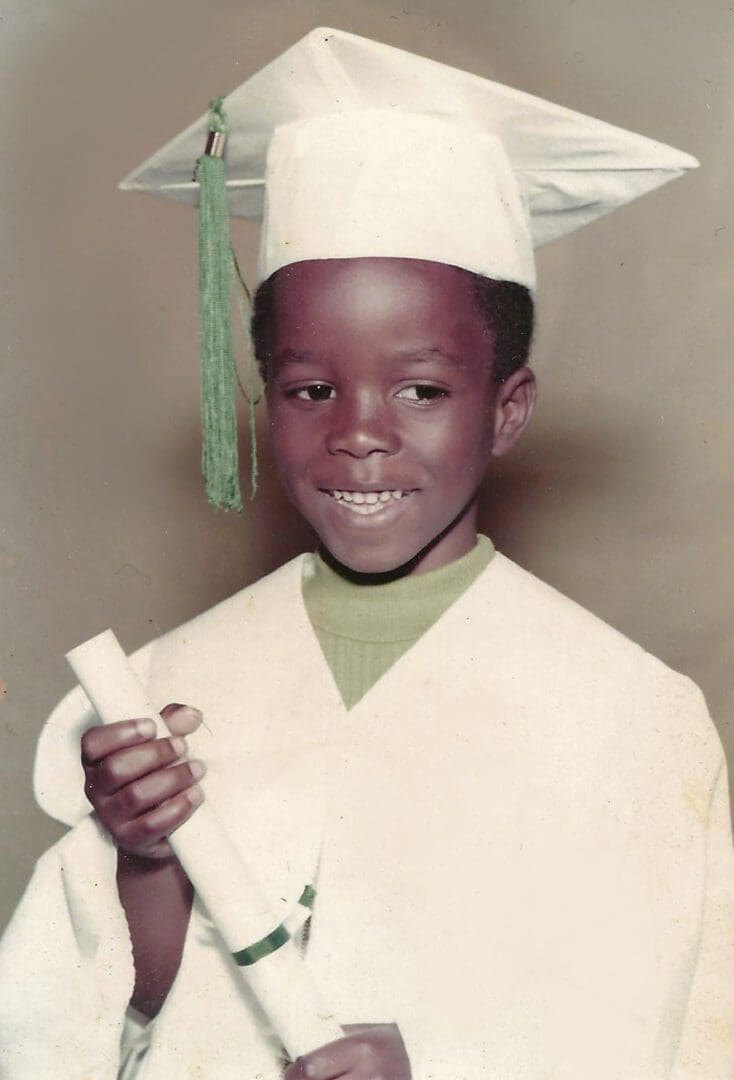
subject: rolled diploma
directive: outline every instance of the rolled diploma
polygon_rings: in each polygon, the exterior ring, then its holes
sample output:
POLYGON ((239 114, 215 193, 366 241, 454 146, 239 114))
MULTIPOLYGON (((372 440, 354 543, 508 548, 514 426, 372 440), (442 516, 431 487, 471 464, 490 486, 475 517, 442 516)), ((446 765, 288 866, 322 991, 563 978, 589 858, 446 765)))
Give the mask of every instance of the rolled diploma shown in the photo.
MULTIPOLYGON (((212 807, 205 801, 170 838, 170 844, 231 954, 237 954, 271 935, 282 922, 267 903, 253 876, 212 807)), ((344 1035, 334 1016, 323 1004, 293 942, 289 940, 258 961, 239 970, 292 1060, 344 1035)), ((67 653, 67 659, 103 724, 130 718, 149 717, 155 721, 157 738, 170 735, 112 631, 108 630, 67 653)))

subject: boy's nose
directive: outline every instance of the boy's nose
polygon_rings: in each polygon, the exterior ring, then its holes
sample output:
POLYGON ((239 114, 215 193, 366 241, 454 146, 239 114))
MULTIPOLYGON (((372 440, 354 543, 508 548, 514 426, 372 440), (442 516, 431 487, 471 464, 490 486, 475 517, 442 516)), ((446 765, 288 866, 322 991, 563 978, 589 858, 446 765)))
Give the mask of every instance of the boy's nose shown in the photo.
POLYGON ((366 457, 373 453, 392 454, 396 453, 400 446, 399 436, 390 420, 389 411, 383 403, 365 398, 364 399, 343 400, 332 415, 332 424, 327 437, 327 448, 331 454, 343 453, 358 458, 366 457))

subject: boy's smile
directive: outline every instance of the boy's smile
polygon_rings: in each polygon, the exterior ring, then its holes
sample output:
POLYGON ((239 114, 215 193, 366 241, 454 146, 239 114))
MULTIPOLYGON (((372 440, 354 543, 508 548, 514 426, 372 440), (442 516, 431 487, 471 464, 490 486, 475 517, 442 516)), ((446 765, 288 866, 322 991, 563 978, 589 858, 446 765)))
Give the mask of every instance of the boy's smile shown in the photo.
MULTIPOLYGON (((275 458, 289 495, 336 561, 361 574, 387 573, 411 563, 410 572, 433 569, 468 552, 476 541, 476 493, 491 455, 505 452, 524 426, 515 422, 511 442, 502 430, 508 383, 497 384, 492 376, 493 342, 476 306, 471 274, 443 264, 407 259, 363 258, 303 262, 284 268, 275 277, 269 349, 267 392, 275 458)), ((513 385, 533 384, 527 368, 512 377, 513 385)))

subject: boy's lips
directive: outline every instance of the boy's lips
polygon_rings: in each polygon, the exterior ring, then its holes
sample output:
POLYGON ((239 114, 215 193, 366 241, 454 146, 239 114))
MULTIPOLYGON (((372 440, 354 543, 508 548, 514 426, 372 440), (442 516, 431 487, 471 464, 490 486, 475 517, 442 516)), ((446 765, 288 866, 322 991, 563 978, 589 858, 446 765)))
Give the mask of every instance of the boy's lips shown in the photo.
POLYGON ((321 488, 322 493, 328 496, 344 510, 362 516, 370 516, 383 513, 414 493, 416 489, 388 488, 356 489, 335 489, 321 488))

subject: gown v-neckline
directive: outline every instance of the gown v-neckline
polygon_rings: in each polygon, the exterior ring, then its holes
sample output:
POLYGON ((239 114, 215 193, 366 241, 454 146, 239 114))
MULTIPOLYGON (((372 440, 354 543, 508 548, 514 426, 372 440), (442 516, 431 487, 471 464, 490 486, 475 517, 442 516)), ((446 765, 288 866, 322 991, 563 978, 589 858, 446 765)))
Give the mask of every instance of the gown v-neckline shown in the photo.
MULTIPOLYGON (((305 659, 323 672, 323 678, 318 681, 327 699, 325 705, 350 725, 357 722, 362 712, 366 710, 389 689, 392 682, 406 675, 419 663, 424 653, 435 652, 434 639, 447 638, 447 647, 453 636, 450 629, 458 622, 471 621, 471 609, 476 597, 490 582, 498 565, 503 561, 499 552, 495 551, 488 564, 471 583, 405 652, 383 673, 351 708, 347 707, 342 697, 308 614, 302 591, 303 577, 309 560, 315 557, 309 552, 295 558, 291 564, 293 577, 297 583, 297 600, 294 613, 296 625, 292 628, 309 652, 305 659)), ((466 626, 462 625, 461 632, 466 634, 466 626)))

